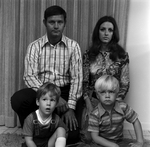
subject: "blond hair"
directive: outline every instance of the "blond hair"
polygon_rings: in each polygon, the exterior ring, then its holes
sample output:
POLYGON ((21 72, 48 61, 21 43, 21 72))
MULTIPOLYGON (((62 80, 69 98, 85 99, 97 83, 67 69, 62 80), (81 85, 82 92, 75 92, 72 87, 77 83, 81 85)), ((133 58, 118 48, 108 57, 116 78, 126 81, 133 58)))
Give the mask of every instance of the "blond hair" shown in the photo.
POLYGON ((119 90, 119 81, 114 77, 110 75, 104 75, 100 77, 100 79, 99 77, 95 83, 95 90, 98 91, 102 91, 108 89, 110 89, 116 92, 117 94, 119 90))

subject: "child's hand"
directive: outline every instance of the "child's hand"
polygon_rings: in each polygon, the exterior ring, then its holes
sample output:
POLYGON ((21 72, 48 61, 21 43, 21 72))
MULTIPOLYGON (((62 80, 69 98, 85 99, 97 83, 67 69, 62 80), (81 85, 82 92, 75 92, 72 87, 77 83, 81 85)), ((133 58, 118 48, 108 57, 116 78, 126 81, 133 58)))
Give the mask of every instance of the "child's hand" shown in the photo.
POLYGON ((111 147, 119 147, 119 145, 115 143, 113 143, 112 142, 111 147))
POLYGON ((132 147, 143 147, 143 143, 137 142, 133 143, 130 143, 129 146, 132 147))

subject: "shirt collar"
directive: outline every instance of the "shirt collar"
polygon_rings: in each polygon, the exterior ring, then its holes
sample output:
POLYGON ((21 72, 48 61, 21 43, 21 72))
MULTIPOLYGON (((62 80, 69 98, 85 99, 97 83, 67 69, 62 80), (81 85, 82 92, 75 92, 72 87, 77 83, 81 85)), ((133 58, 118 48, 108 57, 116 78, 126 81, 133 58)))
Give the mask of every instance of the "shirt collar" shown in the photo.
MULTIPOLYGON (((123 111, 120 106, 117 100, 115 103, 114 110, 119 113, 122 114, 124 114, 123 111)), ((102 114, 103 116, 106 111, 101 104, 100 102, 98 105, 98 107, 100 116, 101 118, 102 114)))
MULTIPOLYGON (((43 37, 42 42, 42 47, 46 45, 48 42, 49 44, 48 38, 46 33, 43 37)), ((64 43, 67 47, 67 41, 65 36, 63 34, 60 42, 64 43)))

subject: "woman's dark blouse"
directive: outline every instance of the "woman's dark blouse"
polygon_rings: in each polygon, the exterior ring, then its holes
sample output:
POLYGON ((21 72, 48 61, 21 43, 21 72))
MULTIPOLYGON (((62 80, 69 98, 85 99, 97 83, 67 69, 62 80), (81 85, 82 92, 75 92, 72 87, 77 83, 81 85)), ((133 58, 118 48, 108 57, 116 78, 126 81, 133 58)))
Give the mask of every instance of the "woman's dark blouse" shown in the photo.
POLYGON ((118 99, 124 99, 129 88, 129 82, 130 84, 129 77, 129 57, 127 52, 125 52, 125 58, 123 59, 117 59, 117 61, 112 61, 109 57, 110 52, 100 52, 98 56, 96 58, 95 62, 91 63, 90 63, 89 59, 88 54, 86 51, 83 56, 83 94, 84 99, 89 98, 87 97, 91 98, 90 96, 91 90, 93 93, 94 88, 94 84, 97 79, 101 76, 105 74, 110 75, 112 75, 118 79, 120 83, 120 90, 118 95, 118 99))

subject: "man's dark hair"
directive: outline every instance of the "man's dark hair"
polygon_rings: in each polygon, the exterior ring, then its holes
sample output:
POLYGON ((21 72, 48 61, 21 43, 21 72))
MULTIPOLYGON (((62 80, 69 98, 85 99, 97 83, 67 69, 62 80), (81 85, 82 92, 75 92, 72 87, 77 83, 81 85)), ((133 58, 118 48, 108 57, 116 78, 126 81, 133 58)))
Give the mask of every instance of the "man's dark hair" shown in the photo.
POLYGON ((62 8, 60 6, 54 5, 49 7, 45 10, 44 14, 44 18, 46 21, 48 17, 56 15, 63 15, 64 16, 64 20, 66 23, 66 11, 62 8))

